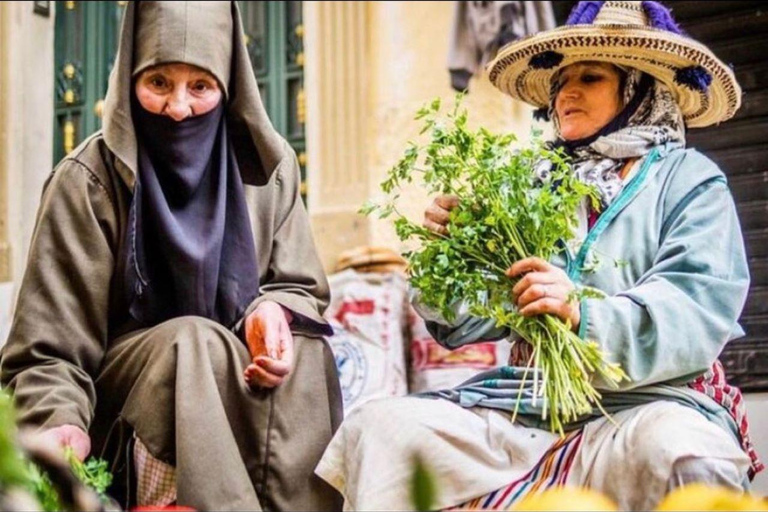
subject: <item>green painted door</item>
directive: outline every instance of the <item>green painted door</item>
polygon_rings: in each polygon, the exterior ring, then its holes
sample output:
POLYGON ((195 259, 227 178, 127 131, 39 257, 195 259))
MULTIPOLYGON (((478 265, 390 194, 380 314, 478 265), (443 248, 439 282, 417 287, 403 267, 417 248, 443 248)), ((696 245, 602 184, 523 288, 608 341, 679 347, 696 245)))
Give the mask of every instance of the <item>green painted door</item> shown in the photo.
POLYGON ((55 37, 54 130, 54 161, 58 162, 84 139, 101 127, 101 117, 102 101, 106 92, 109 74, 113 65, 117 47, 117 36, 121 17, 126 1, 65 1, 56 3, 55 37))
MULTIPOLYGON (((101 108, 117 47, 117 38, 125 1, 67 1, 56 3, 55 48, 55 74, 54 157, 57 162, 89 135, 101 127, 101 108)), ((267 112, 277 131, 286 138, 296 151, 302 170, 302 183, 305 183, 305 168, 306 164, 304 68, 302 1, 241 1, 241 6, 248 49, 267 112)))
POLYGON ((304 56, 303 37, 304 31, 301 1, 240 1, 243 18, 243 26, 252 63, 266 110, 276 130, 287 139, 298 155, 302 174, 302 195, 306 194, 306 149, 305 128, 306 106, 304 88, 304 56))

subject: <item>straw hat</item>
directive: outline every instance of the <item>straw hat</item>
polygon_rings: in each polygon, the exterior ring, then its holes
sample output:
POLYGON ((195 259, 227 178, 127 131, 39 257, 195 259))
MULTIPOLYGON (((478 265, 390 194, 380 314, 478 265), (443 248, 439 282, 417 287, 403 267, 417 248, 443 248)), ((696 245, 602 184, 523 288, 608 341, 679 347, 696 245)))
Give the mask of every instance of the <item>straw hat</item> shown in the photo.
POLYGON ((548 107, 550 99, 550 79, 560 68, 579 61, 602 61, 635 68, 652 75, 670 88, 681 108, 688 127, 703 127, 724 121, 732 117, 741 104, 741 90, 731 69, 721 61, 704 45, 684 35, 671 16, 670 11, 656 1, 588 1, 577 4, 564 26, 517 40, 502 48, 488 67, 491 82, 500 90, 516 98, 540 108, 548 107))
POLYGON ((406 260, 396 252, 391 249, 385 247, 365 246, 361 246, 342 252, 337 259, 335 271, 338 272, 349 268, 353 268, 360 272, 391 272, 393 271, 404 272, 407 265, 406 260))

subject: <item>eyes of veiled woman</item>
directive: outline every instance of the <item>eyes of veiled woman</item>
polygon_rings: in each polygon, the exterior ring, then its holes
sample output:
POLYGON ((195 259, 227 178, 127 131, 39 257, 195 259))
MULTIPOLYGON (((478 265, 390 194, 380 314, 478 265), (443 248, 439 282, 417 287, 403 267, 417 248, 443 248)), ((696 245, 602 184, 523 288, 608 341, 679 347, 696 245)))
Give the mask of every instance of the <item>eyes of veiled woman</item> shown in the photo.
POLYGON ((152 76, 148 81, 151 86, 156 89, 162 89, 166 87, 168 85, 166 80, 161 76, 152 76))
MULTIPOLYGON (((158 73, 147 76, 145 82, 150 89, 154 92, 161 94, 169 92, 173 89, 174 84, 169 78, 159 73, 158 73)), ((193 80, 188 84, 188 88, 193 94, 200 95, 204 95, 212 91, 218 90, 217 84, 211 80, 204 78, 198 78, 193 80)))
POLYGON ((141 106, 146 110, 153 113, 167 115, 175 120, 180 121, 192 116, 204 114, 214 109, 221 101, 223 93, 216 78, 206 70, 186 63, 171 63, 161 65, 144 71, 137 79, 135 87, 135 94, 141 106))

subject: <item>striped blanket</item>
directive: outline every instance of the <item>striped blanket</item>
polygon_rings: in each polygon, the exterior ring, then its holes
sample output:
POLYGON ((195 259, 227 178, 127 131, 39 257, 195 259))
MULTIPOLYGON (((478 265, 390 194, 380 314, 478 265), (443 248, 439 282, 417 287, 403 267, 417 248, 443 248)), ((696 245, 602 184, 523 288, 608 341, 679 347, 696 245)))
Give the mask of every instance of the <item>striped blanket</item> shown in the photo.
POLYGON ((526 475, 502 488, 447 510, 506 510, 512 505, 527 495, 544 491, 552 487, 565 485, 567 481, 574 459, 579 449, 582 438, 582 431, 578 430, 571 433, 555 442, 534 467, 526 475))

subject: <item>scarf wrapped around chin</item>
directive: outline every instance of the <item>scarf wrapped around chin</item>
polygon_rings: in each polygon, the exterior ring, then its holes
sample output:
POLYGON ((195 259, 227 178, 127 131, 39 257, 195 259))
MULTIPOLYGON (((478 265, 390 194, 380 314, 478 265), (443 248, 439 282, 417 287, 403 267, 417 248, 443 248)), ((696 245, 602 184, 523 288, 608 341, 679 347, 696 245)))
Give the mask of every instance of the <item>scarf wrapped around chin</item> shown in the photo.
POLYGON ((283 153, 283 143, 266 118, 243 39, 239 9, 236 2, 131 2, 126 8, 115 72, 111 75, 105 115, 105 136, 112 151, 136 172, 136 181, 128 216, 128 225, 117 264, 122 274, 120 303, 138 326, 151 327, 169 319, 191 315, 206 318, 232 329, 259 293, 258 255, 245 194, 245 185, 265 184, 283 153), (135 93, 135 83, 141 73, 156 66, 180 62, 210 73, 222 91, 222 101, 212 110, 180 121, 143 109, 135 93))
POLYGON ((132 112, 137 128, 139 167, 135 192, 129 213, 126 249, 121 256, 124 260, 126 300, 132 317, 142 326, 152 326, 169 319, 189 315, 199 316, 213 320, 229 328, 242 316, 246 308, 259 294, 259 277, 256 254, 242 180, 228 136, 223 103, 210 112, 177 122, 169 117, 145 111, 134 97, 132 112))
MULTIPOLYGON (((622 92, 623 109, 614 119, 594 135, 583 139, 568 141, 562 139, 560 128, 555 109, 555 99, 560 89, 558 74, 553 77, 550 104, 547 115, 554 123, 557 139, 550 145, 554 148, 563 148, 572 159, 573 171, 579 180, 598 189, 603 210, 609 206, 625 186, 620 174, 627 160, 644 156, 657 146, 669 143, 678 147, 685 147, 685 128, 682 113, 671 92, 665 85, 639 70, 628 68, 620 68, 620 72, 625 73, 624 88, 622 92)), ((538 165, 536 171, 540 178, 546 178, 552 164, 546 161, 538 165)))

